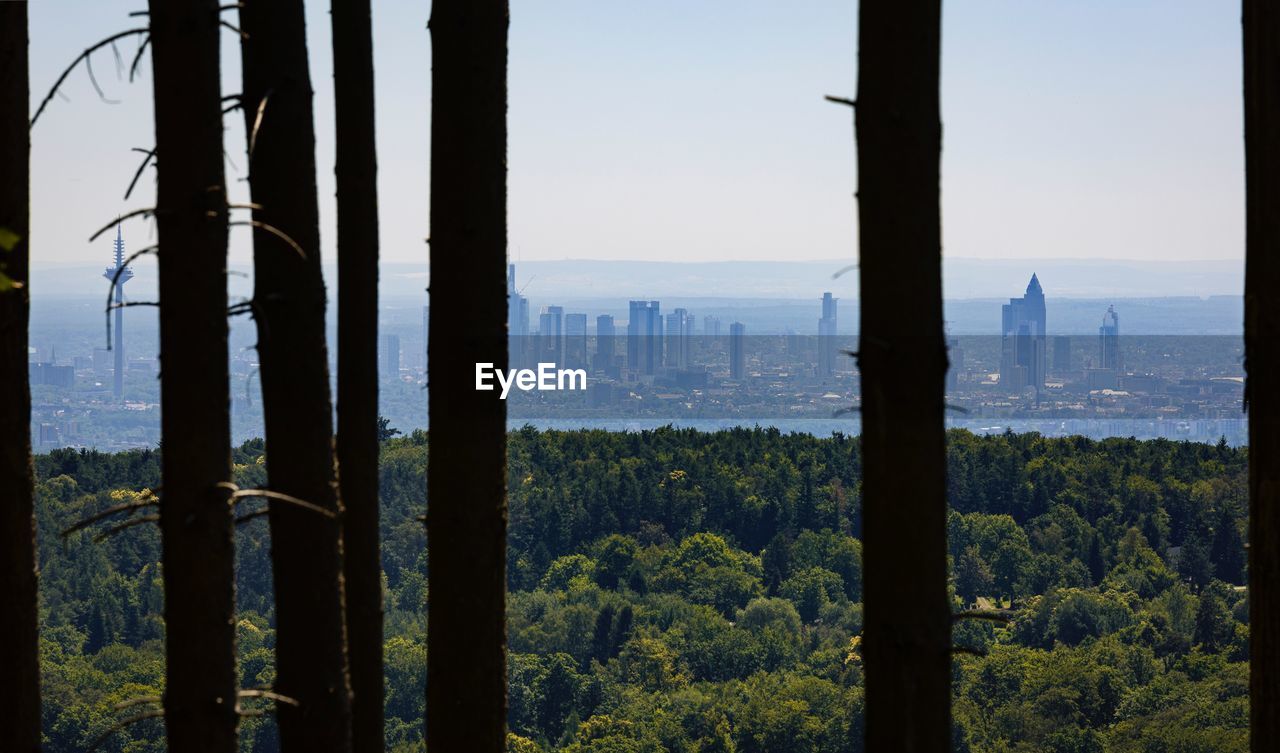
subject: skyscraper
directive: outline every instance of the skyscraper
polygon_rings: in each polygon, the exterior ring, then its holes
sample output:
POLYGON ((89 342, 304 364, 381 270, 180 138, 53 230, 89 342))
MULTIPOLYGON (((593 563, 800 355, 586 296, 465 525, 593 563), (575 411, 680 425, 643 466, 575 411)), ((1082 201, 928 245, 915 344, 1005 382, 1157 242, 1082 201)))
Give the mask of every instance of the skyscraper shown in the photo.
POLYGON ((665 330, 665 362, 667 366, 679 369, 688 368, 691 364, 691 344, 693 333, 694 318, 686 309, 678 308, 666 317, 665 330))
POLYGON ((947 392, 955 392, 958 388, 958 377, 964 368, 964 351, 957 338, 946 337, 948 365, 945 380, 945 388, 947 392))
POLYGON ((1034 387, 1038 393, 1044 388, 1046 353, 1046 318, 1045 297, 1037 277, 1033 273, 1023 298, 1010 298, 1010 303, 1002 306, 1001 369, 1001 386, 1013 390, 1020 390, 1028 386, 1034 387))
POLYGON ((745 343, 746 329, 745 325, 739 322, 735 322, 730 325, 729 332, 729 374, 731 379, 743 379, 746 375, 746 365, 745 343))
POLYGON ((507 275, 508 315, 508 355, 511 368, 520 368, 525 366, 528 360, 529 326, 529 312, 528 299, 517 290, 515 279, 515 265, 509 263, 507 275))
POLYGON ((562 364, 564 352, 564 309, 560 306, 544 306, 540 312, 538 333, 539 339, 538 353, 540 361, 562 364))
POLYGON ((721 323, 719 318, 715 316, 707 315, 704 319, 703 333, 705 337, 712 338, 719 338, 721 333, 721 323))
POLYGON ((379 368, 381 379, 398 379, 400 366, 400 343, 399 336, 394 334, 384 334, 381 338, 381 346, 379 356, 379 368))
POLYGON ((1069 336, 1065 335, 1055 336, 1053 340, 1054 344, 1053 349, 1054 354, 1053 367, 1057 375, 1061 376, 1066 375, 1072 371, 1071 345, 1071 340, 1069 336))
POLYGON ((829 377, 835 374, 836 353, 837 301, 830 292, 825 292, 822 299, 822 315, 818 322, 818 376, 823 377, 829 377))
POLYGON ((114 265, 106 267, 103 277, 113 282, 113 302, 115 306, 114 327, 114 375, 113 394, 116 399, 121 399, 123 395, 123 380, 126 360, 124 348, 123 325, 123 311, 124 305, 123 285, 133 278, 134 274, 131 268, 127 267, 124 260, 124 246, 121 234, 121 227, 117 225, 117 237, 114 242, 114 265))
POLYGON ((653 375, 662 363, 662 338, 663 326, 659 301, 630 301, 630 306, 627 335, 627 368, 636 375, 653 375))
POLYGON ((593 368, 602 371, 610 369, 613 365, 615 354, 615 327, 614 318, 610 315, 598 315, 596 322, 596 348, 593 363, 593 368))
POLYGON ((585 368, 587 364, 587 314, 574 313, 565 315, 564 326, 564 366, 568 368, 585 368))
POLYGON ((1118 316, 1112 304, 1104 315, 1102 324, 1099 328, 1100 367, 1106 369, 1120 370, 1122 366, 1120 355, 1118 316))

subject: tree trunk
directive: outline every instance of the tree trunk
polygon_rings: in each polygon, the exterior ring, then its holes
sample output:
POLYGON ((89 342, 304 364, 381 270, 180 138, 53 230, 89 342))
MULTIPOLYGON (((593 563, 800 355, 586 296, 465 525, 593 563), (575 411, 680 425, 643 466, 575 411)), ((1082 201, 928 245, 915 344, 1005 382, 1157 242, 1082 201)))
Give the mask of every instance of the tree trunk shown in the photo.
POLYGON ((1245 300, 1246 403, 1249 414, 1249 472, 1250 502, 1249 557, 1251 741, 1253 751, 1270 751, 1280 736, 1280 414, 1280 309, 1275 296, 1280 286, 1280 156, 1280 8, 1264 0, 1246 0, 1243 4, 1244 86, 1244 119, 1246 166, 1246 255, 1245 300))
POLYGON ((223 158, 218 3, 214 0, 152 0, 149 4, 154 87, 155 136, 158 172, 157 211, 160 306, 161 410, 163 446, 161 507, 166 629, 166 687, 164 705, 169 750, 208 753, 236 753, 237 743, 233 513, 225 484, 231 481, 229 390, 226 307, 227 213, 223 158))
POLYGON ((858 361, 861 375, 865 586, 864 660, 866 670, 867 750, 940 753, 950 750, 950 608, 947 595, 944 400, 946 358, 942 308, 939 189, 941 134, 939 103, 940 0, 862 0, 859 18, 859 66, 856 114, 860 239, 860 333, 858 361))
POLYGON ((0 602, 5 605, 5 617, 0 620, 0 663, 5 678, 0 683, 0 709, 4 709, 4 723, 0 724, 0 750, 18 753, 37 753, 40 744, 41 720, 38 654, 38 602, 30 426, 31 406, 28 376, 29 268, 29 226, 28 27, 26 2, 0 2, 0 160, 5 174, 0 183, 0 285, 0 425, 0 551, 0 602))
POLYGON ((312 99, 305 35, 304 10, 302 0, 246 0, 241 5, 243 100, 249 150, 249 178, 255 219, 288 237, 298 248, 260 226, 254 229, 255 302, 266 439, 266 464, 270 488, 324 508, 333 517, 272 500, 269 514, 276 605, 278 692, 300 703, 276 705, 283 753, 321 753, 351 750, 351 702, 345 639, 339 498, 335 474, 325 321, 325 289, 321 271, 316 188, 312 99))
POLYGON ((495 392, 474 389, 475 363, 506 367, 506 81, 508 6, 506 0, 435 0, 430 21, 433 55, 432 85, 430 238, 429 407, 431 439, 428 460, 429 615, 426 726, 428 749, 435 753, 499 753, 505 750, 506 696, 505 628, 506 488, 505 406, 495 392))
POLYGON ((340 489, 345 513, 343 529, 347 627, 351 673, 353 750, 357 753, 381 753, 384 746, 383 715, 383 607, 379 543, 378 340, 378 267, 379 245, 376 174, 375 116, 372 38, 369 0, 333 0, 331 8, 334 64, 338 238, 338 311, 337 454, 340 470, 340 489))

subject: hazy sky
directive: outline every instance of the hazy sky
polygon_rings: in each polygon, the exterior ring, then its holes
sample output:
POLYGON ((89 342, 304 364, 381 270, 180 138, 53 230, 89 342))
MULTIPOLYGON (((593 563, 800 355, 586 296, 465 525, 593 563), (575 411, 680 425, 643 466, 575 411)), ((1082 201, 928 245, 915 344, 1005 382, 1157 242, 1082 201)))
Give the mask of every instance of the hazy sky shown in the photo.
MULTIPOLYGON (((851 258, 855 252, 854 164, 850 112, 822 100, 823 93, 851 96, 856 88, 856 2, 852 0, 512 0, 510 44, 510 242, 514 259, 766 260, 851 258)), ((943 200, 945 253, 956 256, 997 258, 1221 259, 1243 256, 1243 194, 1239 5, 1215 0, 953 0, 943 4, 943 200)), ((86 244, 87 235, 116 214, 152 203, 150 176, 127 204, 120 199, 139 161, 129 148, 153 145, 148 57, 139 82, 119 81, 110 50, 95 54, 95 73, 117 106, 100 102, 82 69, 74 74, 33 131, 33 246, 37 264, 106 262, 110 243, 86 244)), ((388 262, 426 262, 430 75, 429 2, 374 0, 383 256, 388 262)), ((65 64, 89 43, 138 22, 126 15, 145 6, 141 0, 42 0, 31 3, 33 109, 65 64)), ((333 257, 331 64, 327 4, 312 2, 309 14, 325 255, 333 257)), ((243 129, 238 113, 226 119, 231 180, 243 179, 243 129)), ((223 49, 228 94, 238 90, 238 51, 229 32, 223 49)), ((134 248, 149 242, 149 225, 136 222, 125 233, 134 248)), ((233 230, 233 258, 247 262, 247 230, 233 230)), ((127 65, 137 44, 126 40, 119 47, 127 65)))

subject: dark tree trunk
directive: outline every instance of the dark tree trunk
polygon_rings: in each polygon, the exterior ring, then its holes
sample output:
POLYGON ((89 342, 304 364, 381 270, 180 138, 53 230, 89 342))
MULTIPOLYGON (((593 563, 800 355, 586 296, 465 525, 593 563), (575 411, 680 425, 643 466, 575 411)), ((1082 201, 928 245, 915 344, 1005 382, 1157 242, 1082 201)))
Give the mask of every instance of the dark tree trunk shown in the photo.
POLYGON ((429 25, 433 50, 431 148, 429 379, 430 445, 428 463, 429 630, 426 729, 428 748, 434 753, 499 753, 505 750, 506 696, 505 628, 506 490, 505 406, 495 393, 474 390, 474 364, 488 362, 506 368, 506 82, 508 5, 506 0, 435 0, 429 25))
POLYGON ((157 212, 159 251, 161 394, 163 443, 161 508, 166 622, 166 686, 164 705, 169 750, 186 752, 235 753, 237 744, 233 513, 226 484, 231 481, 229 391, 226 307, 227 211, 223 160, 218 3, 214 0, 152 0, 149 4, 154 86, 155 131, 158 174, 157 212))
POLYGON ((1249 482, 1250 488, 1249 581, 1251 664, 1251 743, 1253 752, 1270 751, 1280 737, 1280 305, 1275 298, 1280 287, 1280 144, 1280 8, 1265 0, 1247 0, 1243 3, 1244 59, 1244 119, 1246 166, 1246 254, 1245 303, 1246 401, 1249 417, 1249 482))
POLYGON ((5 678, 0 682, 0 704, 4 721, 0 725, 0 750, 33 753, 39 750, 41 725, 38 655, 38 606, 30 426, 30 398, 27 363, 29 307, 28 271, 29 243, 28 23, 26 2, 0 2, 0 162, 5 176, 0 181, 0 275, 0 356, 0 477, 0 599, 6 615, 0 620, 0 664, 5 678))
POLYGON ((867 750, 941 753, 950 749, 950 610, 947 593, 944 398, 946 359, 942 306, 939 188, 941 134, 939 103, 940 0, 862 0, 859 18, 859 65, 856 116, 860 237, 860 334, 858 363, 861 372, 865 597, 864 656, 866 670, 867 750))
POLYGON ((340 508, 335 471, 325 323, 326 298, 321 269, 315 170, 312 94, 306 47, 304 10, 302 0, 247 0, 241 5, 243 100, 250 147, 249 174, 255 219, 283 233, 300 247, 301 253, 275 234, 260 227, 254 230, 255 303, 266 438, 266 464, 270 488, 333 512, 330 518, 294 505, 271 502, 270 521, 277 624, 277 692, 297 700, 301 706, 276 705, 282 750, 286 753, 325 753, 351 750, 351 702, 346 655, 341 553, 340 508))
POLYGON ((378 264, 379 244, 376 177, 375 114, 372 38, 369 0, 333 0, 331 8, 333 39, 336 128, 336 168, 338 228, 338 311, 337 454, 340 470, 340 488, 345 514, 343 529, 347 627, 351 673, 353 750, 357 753, 381 753, 384 746, 383 717, 383 610, 379 543, 378 414, 378 264))

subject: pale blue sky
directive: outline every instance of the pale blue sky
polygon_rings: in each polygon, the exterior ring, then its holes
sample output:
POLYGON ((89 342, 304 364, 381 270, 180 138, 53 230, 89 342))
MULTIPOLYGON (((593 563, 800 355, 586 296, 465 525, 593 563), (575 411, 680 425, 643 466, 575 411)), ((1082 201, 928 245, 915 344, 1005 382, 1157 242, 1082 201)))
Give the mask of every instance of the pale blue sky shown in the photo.
MULTIPOLYGON (((853 95, 856 83, 856 2, 695 0, 511 0, 510 239, 514 259, 572 258, 693 260, 850 259, 855 253, 854 161, 849 111, 822 101, 822 94, 853 95)), ((1222 259, 1242 257, 1243 203, 1238 4, 1219 0, 958 0, 944 4, 944 251, 954 256, 1000 258, 1222 259)), ((117 81, 111 52, 95 55, 97 77, 120 105, 102 104, 80 70, 38 123, 33 136, 33 242, 38 264, 105 262, 110 244, 87 245, 89 233, 119 212, 149 204, 153 193, 146 183, 126 205, 120 198, 138 162, 128 148, 152 145, 149 77, 131 86, 117 81)), ((430 3, 374 0, 383 253, 388 262, 426 262, 430 45, 425 25, 430 3)), ((39 0, 31 3, 33 108, 66 62, 92 41, 137 22, 126 14, 145 5, 139 0, 39 0)), ((313 2, 309 11, 325 253, 332 255, 332 107, 327 4, 313 2)), ((229 93, 238 89, 238 54, 229 32, 223 52, 229 93)), ((228 150, 235 165, 244 168, 240 119, 228 118, 228 150)), ((138 223, 126 233, 135 248, 148 238, 147 227, 138 223)), ((232 255, 247 262, 247 236, 236 233, 232 255)), ((119 47, 127 62, 136 47, 127 41, 119 47)))

